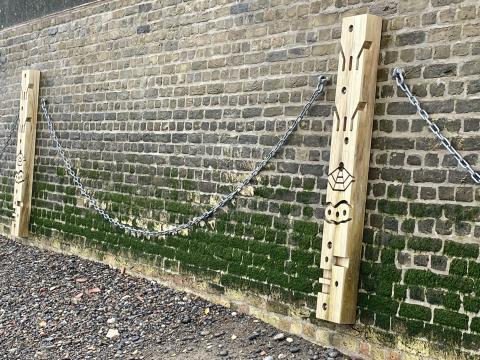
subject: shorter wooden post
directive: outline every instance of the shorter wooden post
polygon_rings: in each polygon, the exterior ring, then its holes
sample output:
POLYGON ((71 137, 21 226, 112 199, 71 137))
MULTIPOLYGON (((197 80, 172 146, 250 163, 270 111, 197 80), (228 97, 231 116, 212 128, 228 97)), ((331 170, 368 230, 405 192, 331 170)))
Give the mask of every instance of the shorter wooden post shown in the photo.
POLYGON ((13 202, 14 212, 14 217, 11 230, 12 236, 19 237, 27 237, 31 210, 31 204, 36 135, 36 124, 38 109, 39 86, 40 78, 40 71, 31 69, 22 71, 20 109, 17 140, 16 164, 13 202))

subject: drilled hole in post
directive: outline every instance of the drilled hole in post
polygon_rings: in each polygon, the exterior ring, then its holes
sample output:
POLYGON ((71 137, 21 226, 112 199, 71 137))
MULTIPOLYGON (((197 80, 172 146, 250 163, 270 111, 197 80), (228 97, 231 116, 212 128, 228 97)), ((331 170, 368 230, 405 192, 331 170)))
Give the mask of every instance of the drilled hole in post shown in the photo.
POLYGON ((350 143, 349 142, 349 138, 347 137, 345 137, 344 142, 346 144, 350 143))
POLYGON ((339 217, 340 213, 339 215, 339 212, 336 212, 336 217, 339 217))
POLYGON ((328 210, 327 214, 328 212, 328 215, 331 215, 331 210, 328 210))
POLYGON ((335 285, 337 288, 339 284, 338 281, 335 281, 335 285))
POLYGON ((347 88, 346 87, 342 87, 341 91, 342 91, 343 94, 346 94, 347 88))
POLYGON ((325 258, 325 262, 328 262, 329 260, 328 256, 326 257, 325 258))
POLYGON ((327 309, 327 304, 325 303, 323 303, 322 307, 325 312, 327 309))
POLYGON ((346 210, 343 210, 343 215, 346 216, 347 212, 346 210))
POLYGON ((327 244, 327 246, 330 250, 331 249, 333 244, 332 243, 330 240, 327 244))
POLYGON ((350 25, 348 29, 350 33, 351 32, 353 31, 353 25, 350 25))

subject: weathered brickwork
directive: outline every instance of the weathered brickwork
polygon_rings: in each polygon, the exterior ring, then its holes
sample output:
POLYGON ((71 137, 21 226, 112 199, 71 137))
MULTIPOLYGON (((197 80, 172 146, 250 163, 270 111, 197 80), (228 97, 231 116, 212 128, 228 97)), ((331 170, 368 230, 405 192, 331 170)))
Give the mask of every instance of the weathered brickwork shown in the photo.
MULTIPOLYGON (((41 95, 49 99, 51 112, 60 138, 82 179, 104 206, 121 220, 154 229, 162 224, 183 222, 208 208, 236 185, 270 149, 297 114, 314 89, 319 73, 334 79, 285 148, 246 192, 205 226, 187 234, 161 239, 135 238, 114 229, 86 207, 56 158, 43 118, 39 120, 31 235, 47 244, 54 239, 81 252, 94 250, 106 257, 110 254, 147 264, 158 273, 189 277, 228 297, 232 290, 259 297, 265 309, 303 321, 287 329, 373 359, 480 357, 480 191, 432 135, 388 75, 395 66, 405 67, 408 83, 446 135, 473 166, 480 170, 480 4, 475 0, 396 0, 376 1, 346 0, 295 1, 280 0, 224 1, 160 1, 118 0, 97 2, 72 11, 0 31, 0 144, 19 104, 20 72, 26 65, 42 70, 41 95), (335 327, 316 320, 314 314, 318 285, 323 212, 341 18, 369 11, 384 17, 360 285, 357 340, 352 345, 341 334, 349 333, 348 327, 335 327), (378 343, 399 351, 378 351, 378 343)), ((13 146, 0 162, 0 231, 9 234, 15 154, 13 146)))

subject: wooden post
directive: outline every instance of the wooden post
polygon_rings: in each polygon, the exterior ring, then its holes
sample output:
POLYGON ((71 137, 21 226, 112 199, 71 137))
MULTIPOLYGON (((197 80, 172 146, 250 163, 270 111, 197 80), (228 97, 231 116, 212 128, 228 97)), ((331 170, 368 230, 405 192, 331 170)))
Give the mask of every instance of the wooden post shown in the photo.
POLYGON ((38 104, 40 73, 38 70, 24 70, 22 74, 20 108, 17 141, 16 164, 13 202, 14 210, 14 218, 12 224, 11 232, 14 237, 27 237, 31 210, 31 202, 35 148, 36 134, 36 124, 38 108, 38 104))
POLYGON ((320 280, 323 289, 318 295, 316 316, 321 319, 341 324, 355 323, 359 272, 361 253, 371 140, 376 87, 376 80, 382 22, 381 17, 365 14, 343 19, 335 104, 336 108, 334 112, 326 203, 320 266, 323 270, 323 276, 320 280))

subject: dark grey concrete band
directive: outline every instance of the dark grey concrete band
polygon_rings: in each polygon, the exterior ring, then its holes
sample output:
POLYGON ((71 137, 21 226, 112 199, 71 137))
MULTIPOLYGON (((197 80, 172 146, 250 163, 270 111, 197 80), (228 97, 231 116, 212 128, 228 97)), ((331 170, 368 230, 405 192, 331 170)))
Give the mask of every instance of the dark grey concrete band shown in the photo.
POLYGON ((94 1, 95 0, 0 0, 0 30, 21 23, 34 19, 81 5, 94 1))

